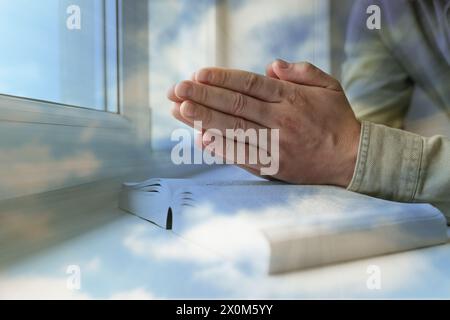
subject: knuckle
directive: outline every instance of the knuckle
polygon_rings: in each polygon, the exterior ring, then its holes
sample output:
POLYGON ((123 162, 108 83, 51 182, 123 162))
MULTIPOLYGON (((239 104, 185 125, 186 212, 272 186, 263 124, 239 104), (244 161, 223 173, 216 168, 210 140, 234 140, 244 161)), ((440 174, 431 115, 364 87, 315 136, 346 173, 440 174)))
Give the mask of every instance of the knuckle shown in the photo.
POLYGON ((273 100, 281 100, 283 98, 284 94, 284 86, 282 85, 278 85, 273 87, 273 91, 272 94, 273 100))
POLYGON ((246 108, 248 101, 246 97, 242 94, 238 93, 235 93, 233 98, 232 109, 232 114, 239 116, 240 116, 244 113, 244 109, 246 108))
POLYGON ((288 102, 292 105, 304 105, 306 101, 306 96, 305 98, 304 92, 301 87, 296 87, 287 97, 288 102))
POLYGON ((208 83, 219 86, 219 87, 226 86, 229 81, 230 77, 230 75, 228 71, 227 70, 223 70, 211 68, 204 68, 206 69, 201 69, 199 73, 198 72, 198 76, 202 81, 203 82, 208 83))
POLYGON ((244 85, 244 90, 245 88, 246 92, 254 91, 254 90, 258 89, 259 85, 259 81, 258 76, 252 73, 251 73, 246 76, 246 77, 244 85))
POLYGON ((220 86, 226 86, 226 85, 229 81, 230 76, 228 71, 224 70, 220 71, 215 72, 217 79, 217 84, 220 86))

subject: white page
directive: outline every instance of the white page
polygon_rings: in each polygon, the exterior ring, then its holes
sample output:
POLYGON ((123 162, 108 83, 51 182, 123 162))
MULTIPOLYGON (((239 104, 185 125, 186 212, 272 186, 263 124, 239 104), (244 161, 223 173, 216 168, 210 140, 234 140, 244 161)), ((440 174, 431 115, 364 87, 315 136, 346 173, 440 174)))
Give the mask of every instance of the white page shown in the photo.
POLYGON ((265 260, 268 270, 274 273, 370 256, 422 247, 447 242, 446 220, 437 209, 427 204, 409 204, 386 201, 347 191, 341 188, 325 186, 299 186, 256 181, 210 182, 198 182, 192 186, 183 186, 179 190, 188 190, 194 200, 194 207, 188 206, 180 209, 174 217, 174 231, 183 237, 209 249, 221 253, 232 260, 241 258, 232 256, 237 252, 246 252, 248 259, 265 260))

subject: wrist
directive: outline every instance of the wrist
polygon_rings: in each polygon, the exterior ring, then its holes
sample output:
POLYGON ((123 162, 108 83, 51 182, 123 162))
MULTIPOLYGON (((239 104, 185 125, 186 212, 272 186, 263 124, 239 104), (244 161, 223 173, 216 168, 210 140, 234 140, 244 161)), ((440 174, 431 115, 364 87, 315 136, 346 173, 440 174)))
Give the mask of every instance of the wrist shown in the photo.
POLYGON ((335 185, 345 188, 349 186, 352 180, 356 166, 359 147, 361 136, 361 124, 357 119, 352 127, 351 126, 343 137, 342 142, 343 147, 341 152, 339 152, 340 158, 337 162, 338 165, 336 167, 338 172, 336 181, 335 185))

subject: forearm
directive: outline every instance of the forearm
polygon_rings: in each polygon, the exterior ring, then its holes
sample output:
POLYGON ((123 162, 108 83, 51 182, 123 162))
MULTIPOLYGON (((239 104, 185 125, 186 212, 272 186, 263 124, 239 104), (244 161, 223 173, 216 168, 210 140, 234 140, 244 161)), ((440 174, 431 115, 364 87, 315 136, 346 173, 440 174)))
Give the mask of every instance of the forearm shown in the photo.
POLYGON ((431 203, 442 211, 450 222, 450 140, 440 136, 428 138, 404 131, 365 121, 362 126, 360 143, 357 162, 353 178, 348 188, 352 191, 390 200, 405 202, 424 202, 431 203))

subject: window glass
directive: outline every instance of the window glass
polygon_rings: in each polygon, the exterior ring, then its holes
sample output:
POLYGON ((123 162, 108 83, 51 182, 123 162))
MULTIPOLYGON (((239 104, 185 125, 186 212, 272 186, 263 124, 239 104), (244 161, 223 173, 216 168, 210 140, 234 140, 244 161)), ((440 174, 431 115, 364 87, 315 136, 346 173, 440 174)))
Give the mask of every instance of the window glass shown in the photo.
POLYGON ((117 64, 108 62, 107 58, 114 59, 118 56, 110 53, 118 49, 113 42, 116 38, 107 35, 117 33, 116 10, 107 9, 115 5, 115 0, 44 0, 35 1, 23 0, 0 0, 0 25, 2 46, 0 52, 0 93, 10 95, 105 111, 117 111, 116 93, 110 94, 111 89, 116 92, 117 81, 111 85, 111 79, 117 80, 117 64))
POLYGON ((215 64, 215 0, 201 0, 197 1, 187 0, 150 0, 149 5, 150 58, 150 102, 152 109, 152 136, 154 149, 168 149, 171 145, 170 136, 173 130, 183 126, 171 117, 171 103, 167 100, 166 95, 168 88, 177 82, 190 77, 195 70, 204 66, 210 66, 215 64))

